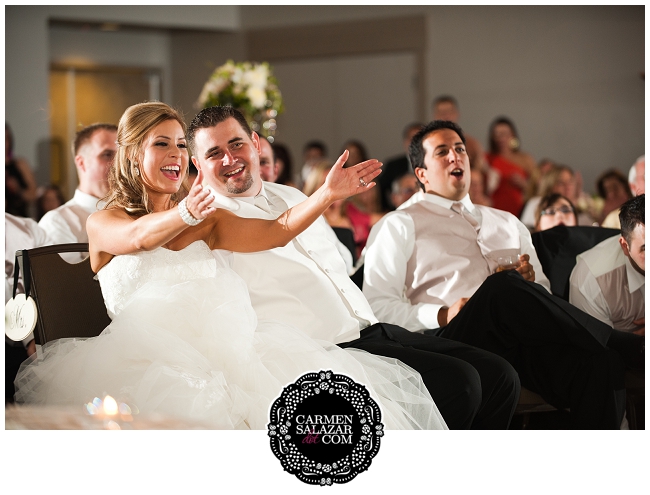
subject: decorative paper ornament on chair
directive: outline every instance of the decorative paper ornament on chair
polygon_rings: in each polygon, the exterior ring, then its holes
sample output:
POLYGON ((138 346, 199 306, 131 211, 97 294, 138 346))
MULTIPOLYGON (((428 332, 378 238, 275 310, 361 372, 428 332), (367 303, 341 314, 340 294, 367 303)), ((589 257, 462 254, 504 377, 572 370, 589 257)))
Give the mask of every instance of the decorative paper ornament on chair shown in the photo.
POLYGON ((195 106, 199 109, 217 105, 230 105, 242 112, 246 118, 252 130, 266 137, 269 141, 273 143, 277 127, 276 117, 284 111, 282 98, 276 78, 272 74, 272 67, 266 62, 259 63, 253 62, 234 62, 230 59, 227 63, 217 68, 205 84, 195 106))

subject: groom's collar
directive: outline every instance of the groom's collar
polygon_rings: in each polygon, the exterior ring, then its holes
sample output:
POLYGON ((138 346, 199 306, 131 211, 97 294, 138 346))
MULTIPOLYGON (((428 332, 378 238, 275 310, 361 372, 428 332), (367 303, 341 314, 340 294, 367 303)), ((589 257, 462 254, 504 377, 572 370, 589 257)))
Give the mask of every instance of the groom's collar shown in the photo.
POLYGON ((255 199, 256 197, 263 196, 267 201, 268 202, 269 200, 268 195, 264 186, 264 183, 262 182, 261 188, 259 193, 257 195, 253 196, 239 196, 235 197, 235 199, 240 200, 249 204, 254 205, 255 199))

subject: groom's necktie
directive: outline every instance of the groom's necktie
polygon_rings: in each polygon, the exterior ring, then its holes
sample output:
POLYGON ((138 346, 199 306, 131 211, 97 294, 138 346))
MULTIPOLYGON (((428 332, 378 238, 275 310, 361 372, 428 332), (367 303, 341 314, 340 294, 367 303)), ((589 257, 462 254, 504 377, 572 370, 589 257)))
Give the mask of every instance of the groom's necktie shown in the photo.
POLYGON ((254 198, 254 204, 259 208, 268 213, 272 213, 271 209, 268 203, 266 198, 262 195, 260 194, 254 198))
POLYGON ((451 209, 462 216, 477 232, 480 230, 480 226, 478 222, 463 205, 461 202, 453 202, 451 209))

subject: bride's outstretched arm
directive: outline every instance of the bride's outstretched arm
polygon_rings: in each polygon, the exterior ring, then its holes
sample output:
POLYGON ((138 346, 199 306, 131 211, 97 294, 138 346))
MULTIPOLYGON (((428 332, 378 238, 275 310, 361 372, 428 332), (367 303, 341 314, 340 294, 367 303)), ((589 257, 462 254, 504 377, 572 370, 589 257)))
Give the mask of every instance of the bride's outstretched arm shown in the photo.
MULTIPOLYGON (((89 238, 89 246, 92 268, 96 272, 115 255, 128 254, 140 251, 152 250, 165 244, 188 228, 188 224, 183 220, 179 212, 179 207, 175 206, 169 210, 147 214, 138 218, 131 217, 124 209, 117 208, 97 211, 88 218, 86 227, 89 238)), ((202 178, 200 170, 199 174, 194 182, 186 199, 186 206, 189 213, 196 219, 203 219, 213 214, 216 209, 210 206, 214 198, 210 194, 209 190, 203 189, 201 185, 202 178)))
POLYGON ((214 222, 208 243, 212 249, 224 249, 239 252, 255 252, 283 246, 311 225, 333 202, 366 191, 376 185, 371 181, 381 173, 381 163, 374 159, 363 162, 348 168, 343 167, 348 155, 347 149, 331 169, 324 184, 317 191, 304 201, 285 212, 275 220, 241 218, 228 211, 220 209, 214 222))

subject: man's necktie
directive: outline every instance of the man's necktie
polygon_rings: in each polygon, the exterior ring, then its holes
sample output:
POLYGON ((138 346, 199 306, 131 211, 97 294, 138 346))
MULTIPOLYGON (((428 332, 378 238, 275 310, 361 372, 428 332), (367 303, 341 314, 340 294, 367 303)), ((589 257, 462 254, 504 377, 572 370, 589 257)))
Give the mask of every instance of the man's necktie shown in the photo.
POLYGON ((475 219, 463 205, 461 202, 454 202, 452 205, 452 210, 461 215, 477 232, 480 230, 480 226, 476 219, 475 219))
POLYGON ((254 204, 259 208, 268 213, 271 213, 271 209, 266 199, 263 195, 259 195, 254 198, 254 204))

